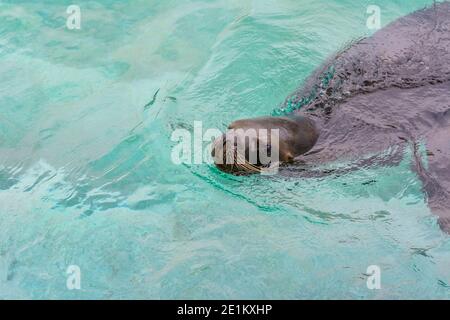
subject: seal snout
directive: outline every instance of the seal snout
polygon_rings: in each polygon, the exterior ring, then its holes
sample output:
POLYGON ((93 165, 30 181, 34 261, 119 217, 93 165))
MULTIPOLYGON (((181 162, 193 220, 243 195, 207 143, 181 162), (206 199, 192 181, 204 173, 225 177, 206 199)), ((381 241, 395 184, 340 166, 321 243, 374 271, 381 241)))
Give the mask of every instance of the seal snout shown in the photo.
MULTIPOLYGON (((244 133, 230 129, 224 134, 216 139, 211 152, 215 165, 222 171, 235 174, 252 173, 260 172, 264 164, 261 157, 258 156, 258 151, 264 144, 256 136, 248 135, 244 133)), ((268 149, 270 150, 270 145, 268 149)))

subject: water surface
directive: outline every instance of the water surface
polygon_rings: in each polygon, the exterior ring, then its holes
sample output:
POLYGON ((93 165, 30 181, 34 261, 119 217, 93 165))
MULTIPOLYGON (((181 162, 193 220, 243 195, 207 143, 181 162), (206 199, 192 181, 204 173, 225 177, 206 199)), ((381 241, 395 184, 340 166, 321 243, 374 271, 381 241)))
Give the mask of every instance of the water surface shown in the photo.
MULTIPOLYGON (((354 39, 373 33, 366 26, 368 1, 329 0, 181 1, 79 1, 82 17, 81 31, 66 29, 66 8, 74 1, 1 1, 0 6, 0 223, 0 298, 140 299, 203 298, 225 299, 374 298, 450 298, 450 242, 428 210, 418 177, 411 171, 411 154, 407 152, 399 166, 363 168, 344 175, 301 180, 256 176, 248 178, 227 176, 208 164, 176 166, 171 160, 173 130, 177 128, 192 130, 194 121, 202 121, 204 128, 222 128, 235 119, 270 114, 329 56, 354 39), (368 290, 366 270, 369 265, 378 265, 382 272, 382 290, 368 290), (72 264, 81 268, 81 290, 68 290, 66 269, 72 264), (153 103, 144 108, 158 92, 153 103)), ((381 9, 382 25, 433 2, 423 0, 375 1, 381 9)))

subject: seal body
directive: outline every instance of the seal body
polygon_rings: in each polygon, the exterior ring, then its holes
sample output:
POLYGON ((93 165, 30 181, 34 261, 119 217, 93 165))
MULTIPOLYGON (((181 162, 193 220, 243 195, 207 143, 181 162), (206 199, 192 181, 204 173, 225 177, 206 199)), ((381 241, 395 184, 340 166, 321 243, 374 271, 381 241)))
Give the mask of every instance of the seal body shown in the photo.
POLYGON ((302 162, 311 163, 321 163, 349 159, 357 159, 364 155, 377 155, 390 149, 389 158, 381 157, 384 165, 393 165, 400 160, 405 146, 411 146, 414 151, 415 162, 413 168, 423 182, 423 187, 431 210, 439 216, 439 223, 445 231, 450 232, 450 3, 445 2, 417 12, 396 21, 376 33, 370 38, 359 41, 343 52, 339 54, 308 80, 304 88, 297 91, 288 99, 292 102, 299 101, 316 89, 315 94, 309 103, 295 113, 315 119, 321 126, 319 140, 311 152, 302 156, 302 162), (327 85, 318 85, 321 73, 333 68, 333 75, 327 85), (426 147, 426 160, 418 152, 420 143, 426 147))
MULTIPOLYGON (((368 38, 358 41, 329 60, 310 77, 301 88, 288 97, 284 106, 299 106, 292 116, 314 121, 314 130, 299 121, 297 129, 290 127, 289 131, 302 131, 319 135, 312 144, 306 133, 304 143, 308 148, 295 147, 294 163, 288 165, 280 174, 303 177, 309 174, 301 167, 337 161, 364 159, 380 165, 394 165, 402 159, 404 147, 410 146, 414 151, 415 164, 413 168, 422 181, 430 208, 438 216, 441 227, 450 233, 450 3, 444 2, 419 11, 397 20, 368 38), (419 154, 419 144, 424 144, 427 151, 426 162, 419 154)), ((261 128, 273 121, 270 117, 256 121, 261 128)), ((298 140, 304 139, 299 135, 298 140)))

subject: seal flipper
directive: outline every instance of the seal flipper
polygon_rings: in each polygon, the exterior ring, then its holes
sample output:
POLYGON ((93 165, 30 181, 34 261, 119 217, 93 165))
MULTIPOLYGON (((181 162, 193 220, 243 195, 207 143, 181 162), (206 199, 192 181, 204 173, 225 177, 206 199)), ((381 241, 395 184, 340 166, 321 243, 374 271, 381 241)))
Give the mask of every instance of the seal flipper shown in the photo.
POLYGON ((433 214, 437 215, 439 224, 442 230, 450 234, 450 139, 450 120, 449 123, 431 129, 426 138, 426 142, 428 161, 427 168, 416 154, 416 172, 422 181, 424 190, 427 196, 428 204, 433 214))

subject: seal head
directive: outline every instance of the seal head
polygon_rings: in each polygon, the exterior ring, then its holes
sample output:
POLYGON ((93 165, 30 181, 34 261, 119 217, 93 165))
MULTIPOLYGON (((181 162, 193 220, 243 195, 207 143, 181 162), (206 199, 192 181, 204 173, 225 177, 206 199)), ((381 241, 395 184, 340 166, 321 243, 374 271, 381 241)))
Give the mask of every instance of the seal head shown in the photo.
POLYGON ((212 149, 212 156, 217 167, 222 171, 234 174, 241 174, 261 172, 262 169, 283 163, 290 162, 295 158, 311 150, 318 139, 319 133, 314 121, 306 117, 295 115, 281 117, 263 117, 251 119, 245 119, 236 121, 230 124, 226 133, 214 141, 212 149))

